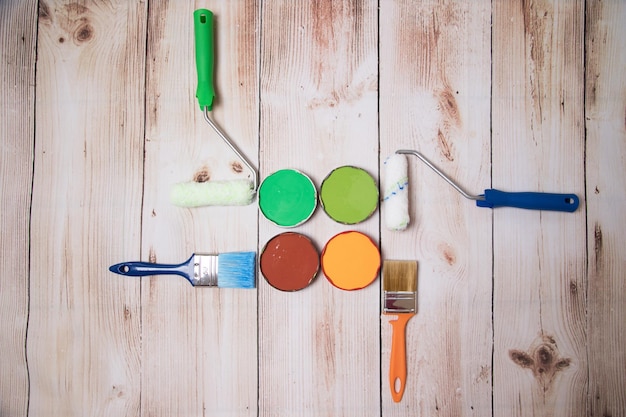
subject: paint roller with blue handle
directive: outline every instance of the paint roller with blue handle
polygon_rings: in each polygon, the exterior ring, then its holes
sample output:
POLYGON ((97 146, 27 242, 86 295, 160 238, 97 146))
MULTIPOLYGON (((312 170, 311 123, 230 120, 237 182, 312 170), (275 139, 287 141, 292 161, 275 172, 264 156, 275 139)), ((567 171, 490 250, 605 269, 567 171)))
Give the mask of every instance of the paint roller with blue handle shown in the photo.
MULTIPOLYGON (((534 210, 541 210, 565 212, 575 212, 579 205, 579 197, 575 194, 564 194, 533 192, 507 192, 495 189, 486 189, 483 195, 473 195, 468 193, 460 187, 420 153, 414 150, 397 150, 395 154, 385 162, 388 178, 386 182, 390 184, 404 184, 402 178, 408 178, 406 168, 401 164, 406 164, 405 158, 397 159, 396 155, 412 155, 417 157, 467 199, 474 200, 478 207, 496 208, 501 207, 510 207, 534 210)), ((390 213, 386 218, 386 225, 391 230, 403 230, 408 224, 408 214, 404 214, 407 210, 408 205, 407 190, 397 186, 389 188, 394 192, 386 193, 384 202, 386 206, 385 211, 390 213)), ((408 179, 406 185, 408 186, 408 179)))

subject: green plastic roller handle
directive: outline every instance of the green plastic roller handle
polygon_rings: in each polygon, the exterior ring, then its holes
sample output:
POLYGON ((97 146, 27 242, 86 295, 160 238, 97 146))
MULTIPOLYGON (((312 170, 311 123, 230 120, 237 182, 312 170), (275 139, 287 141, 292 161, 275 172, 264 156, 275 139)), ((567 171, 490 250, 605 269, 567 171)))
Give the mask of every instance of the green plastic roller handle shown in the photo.
POLYGON ((214 76, 214 44, 213 33, 214 29, 213 20, 213 13, 206 9, 199 9, 194 12, 194 25, 195 43, 196 65, 198 81, 196 94, 201 110, 204 111, 205 107, 210 111, 212 110, 213 102, 215 95, 215 90, 213 82, 214 76))

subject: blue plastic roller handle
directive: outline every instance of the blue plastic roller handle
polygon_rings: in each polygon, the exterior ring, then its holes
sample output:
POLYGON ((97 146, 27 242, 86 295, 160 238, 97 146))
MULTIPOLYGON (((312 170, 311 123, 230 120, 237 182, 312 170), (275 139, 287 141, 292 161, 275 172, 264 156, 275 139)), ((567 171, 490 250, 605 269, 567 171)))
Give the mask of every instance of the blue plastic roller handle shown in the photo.
POLYGON ((484 194, 480 199, 476 201, 477 206, 482 207, 494 208, 501 207, 513 207, 534 210, 542 210, 568 212, 573 212, 579 207, 579 198, 574 194, 559 194, 531 192, 506 192, 494 189, 486 189, 484 194))

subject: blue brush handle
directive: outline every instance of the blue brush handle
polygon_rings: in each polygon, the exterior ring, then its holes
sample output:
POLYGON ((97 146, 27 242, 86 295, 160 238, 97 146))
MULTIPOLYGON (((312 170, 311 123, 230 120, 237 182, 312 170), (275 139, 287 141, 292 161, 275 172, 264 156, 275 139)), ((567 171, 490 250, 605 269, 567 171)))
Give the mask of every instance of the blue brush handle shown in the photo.
POLYGON ((188 260, 180 264, 160 264, 145 262, 125 262, 116 264, 109 267, 109 271, 122 275, 135 277, 157 275, 180 275, 190 280, 193 273, 193 262, 194 254, 188 260))
POLYGON ((573 194, 559 194, 531 192, 506 192, 494 189, 486 189, 484 195, 484 200, 476 200, 477 206, 493 208, 500 207, 512 207, 535 210, 543 210, 569 212, 573 212, 578 208, 579 202, 577 195, 573 194))

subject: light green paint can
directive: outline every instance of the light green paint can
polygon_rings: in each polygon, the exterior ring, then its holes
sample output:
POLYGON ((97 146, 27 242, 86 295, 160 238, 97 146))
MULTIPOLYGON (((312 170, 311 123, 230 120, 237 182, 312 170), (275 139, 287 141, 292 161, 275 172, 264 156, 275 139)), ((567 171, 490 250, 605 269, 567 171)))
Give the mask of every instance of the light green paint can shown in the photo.
POLYGON ((330 218, 340 223, 347 224, 354 224, 362 222, 371 216, 375 211, 378 205, 379 197, 378 187, 373 177, 363 169, 352 166, 343 166, 333 170, 325 179, 322 183, 320 193, 320 199, 323 208, 330 218))

